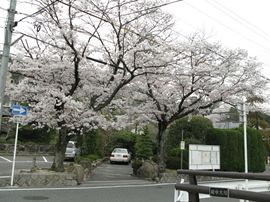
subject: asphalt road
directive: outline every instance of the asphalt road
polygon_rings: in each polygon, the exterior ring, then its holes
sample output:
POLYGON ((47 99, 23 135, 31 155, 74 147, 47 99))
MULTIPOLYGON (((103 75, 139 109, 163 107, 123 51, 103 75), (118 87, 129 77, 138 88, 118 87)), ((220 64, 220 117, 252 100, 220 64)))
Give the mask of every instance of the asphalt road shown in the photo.
MULTIPOLYGON (((12 166, 13 156, 1 156, 0 154, 0 178, 6 177, 11 175, 12 166)), ((26 169, 30 170, 33 165, 33 157, 35 157, 35 156, 16 156, 15 171, 18 170, 22 169, 26 169)), ((52 165, 53 157, 49 156, 36 156, 36 160, 37 166, 41 168, 48 168, 52 165)))
MULTIPOLYGON (((0 188, 0 202, 22 202, 27 201, 62 202, 173 202, 174 198, 174 183, 170 184, 158 184, 153 182, 140 179, 137 178, 132 175, 132 170, 131 165, 117 164, 110 164, 107 162, 95 169, 94 173, 90 179, 79 186, 73 187, 41 188, 27 188, 23 189, 14 187, 10 188, 11 187, 0 188)), ((12 157, 0 157, 0 175, 10 175, 12 157)), ((32 165, 32 157, 17 157, 16 169, 29 169, 32 165)), ((39 167, 50 167, 52 162, 53 157, 37 157, 37 163, 39 167)), ((237 202, 240 200, 223 198, 209 198, 205 199, 201 199, 201 202, 237 202)))
POLYGON ((146 186, 139 185, 129 186, 125 186, 111 187, 77 187, 77 189, 68 188, 68 189, 49 189, 36 190, 30 189, 0 190, 0 194, 1 196, 0 201, 7 202, 39 201, 50 202, 141 202, 173 202, 173 185, 160 185, 152 186, 144 185, 146 186))

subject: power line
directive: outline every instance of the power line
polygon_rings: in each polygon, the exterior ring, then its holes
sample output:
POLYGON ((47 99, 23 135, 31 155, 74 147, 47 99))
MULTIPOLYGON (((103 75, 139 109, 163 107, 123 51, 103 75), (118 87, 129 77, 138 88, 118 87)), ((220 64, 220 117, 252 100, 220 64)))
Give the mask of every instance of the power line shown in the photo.
POLYGON ((132 14, 139 13, 145 11, 152 10, 157 8, 161 8, 168 5, 176 3, 183 1, 185 0, 176 0, 174 1, 173 1, 162 4, 148 8, 142 10, 136 11, 129 13, 123 15, 123 16, 132 14))
POLYGON ((262 45, 254 40, 253 40, 239 32, 233 29, 222 22, 212 17, 208 14, 200 9, 190 4, 185 1, 186 4, 195 10, 196 10, 209 18, 221 25, 235 33, 256 45, 259 46, 264 49, 270 52, 270 49, 269 48, 262 45))
POLYGON ((0 10, 8 11, 9 10, 0 6, 0 10))
POLYGON ((41 13, 47 8, 50 6, 54 5, 56 3, 60 1, 58 0, 56 0, 52 2, 51 3, 43 7, 37 11, 24 17, 17 21, 18 22, 20 22, 27 18, 35 16, 41 13))
POLYGON ((251 23, 244 18, 237 14, 237 13, 226 7, 222 4, 221 3, 216 1, 217 0, 213 0, 214 2, 222 7, 226 10, 230 12, 236 16, 247 24, 254 28, 258 30, 266 36, 269 37, 269 33, 267 33, 263 30, 261 29, 257 26, 251 23))
MULTIPOLYGON (((208 50, 212 52, 222 58, 225 59, 226 57, 222 55, 223 54, 216 52, 218 51, 215 51, 210 48, 205 48, 208 50)), ((181 33, 177 31, 173 30, 176 34, 178 34, 183 37, 189 40, 189 37, 188 37, 181 33)), ((270 82, 270 78, 265 77, 267 76, 260 75, 261 77, 270 82)), ((239 64, 240 67, 245 68, 244 66, 240 65, 239 64)), ((269 68, 270 68, 270 67, 268 64, 269 68)))
POLYGON ((241 25, 255 34, 263 38, 269 42, 270 42, 269 38, 268 38, 264 35, 262 35, 259 31, 258 33, 257 28, 253 28, 255 27, 249 23, 244 19, 241 16, 237 15, 238 18, 237 18, 232 15, 227 12, 229 12, 234 14, 234 12, 228 9, 220 4, 216 3, 221 6, 222 6, 223 9, 219 8, 219 7, 212 3, 208 0, 205 1, 212 6, 226 15, 241 25), (242 21, 244 20, 246 24, 245 25, 242 21), (226 11, 222 10, 225 9, 226 9, 226 11), (242 20, 239 20, 240 19, 242 20))

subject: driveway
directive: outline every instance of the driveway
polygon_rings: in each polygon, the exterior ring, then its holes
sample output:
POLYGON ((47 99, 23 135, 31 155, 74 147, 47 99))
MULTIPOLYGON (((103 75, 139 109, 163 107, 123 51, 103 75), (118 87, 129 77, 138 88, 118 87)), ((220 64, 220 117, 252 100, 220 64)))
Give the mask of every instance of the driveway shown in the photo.
POLYGON ((82 186, 97 185, 107 186, 122 185, 146 184, 151 184, 154 182, 141 179, 140 179, 132 175, 133 171, 130 163, 129 165, 123 164, 110 164, 109 162, 105 162, 96 168, 93 173, 89 180, 83 183, 82 186))

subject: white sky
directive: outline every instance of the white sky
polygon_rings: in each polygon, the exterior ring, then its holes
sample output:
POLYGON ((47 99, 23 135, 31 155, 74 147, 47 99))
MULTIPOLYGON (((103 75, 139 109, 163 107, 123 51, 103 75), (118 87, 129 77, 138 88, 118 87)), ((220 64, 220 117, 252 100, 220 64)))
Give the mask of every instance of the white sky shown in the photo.
POLYGON ((264 71, 266 77, 270 78, 270 22, 269 24, 270 16, 270 0, 189 0, 185 0, 166 7, 166 11, 174 14, 175 18, 177 32, 178 32, 184 35, 188 35, 193 32, 202 30, 214 41, 220 41, 225 46, 232 48, 240 48, 248 50, 250 56, 256 56, 260 62, 264 63, 264 71))
MULTIPOLYGON (((270 11, 270 0, 187 0, 182 1, 166 6, 165 10, 175 16, 176 31, 182 35, 188 35, 196 31, 203 31, 214 41, 220 41, 225 46, 232 48, 242 48, 248 50, 250 56, 256 56, 263 64, 265 76, 270 77, 270 11)), ((9 4, 9 0, 1 0, 0 9, 0 50, 2 50, 2 45, 4 38, 4 32, 5 20, 7 13, 2 8, 8 9, 9 4)), ((18 0, 17 7, 17 11, 25 13, 30 13, 34 12, 28 5, 21 3, 24 1, 18 0)), ((22 17, 17 15, 17 20, 22 17)), ((21 29, 23 28, 18 26, 17 29, 21 29)), ((13 39, 17 38, 15 35, 13 39)))

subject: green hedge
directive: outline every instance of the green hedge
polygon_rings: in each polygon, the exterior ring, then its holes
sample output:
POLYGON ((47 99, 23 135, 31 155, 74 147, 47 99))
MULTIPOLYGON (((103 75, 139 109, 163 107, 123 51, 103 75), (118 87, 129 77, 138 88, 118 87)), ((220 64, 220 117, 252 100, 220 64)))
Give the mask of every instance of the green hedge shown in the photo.
MULTIPOLYGON (((180 169, 181 167, 181 152, 180 148, 173 148, 168 152, 166 160, 166 168, 171 169, 180 169)), ((183 150, 183 161, 182 168, 184 169, 188 169, 189 157, 189 151, 187 150, 183 150)))
MULTIPOLYGON (((244 144, 243 129, 209 129, 206 138, 206 144, 211 145, 220 145, 220 152, 221 170, 226 171, 235 171, 244 172, 244 144)), ((261 172, 265 170, 265 149, 263 145, 262 139, 262 135, 257 131, 253 129, 247 129, 248 153, 248 172, 261 172)))
MULTIPOLYGON (((171 169, 180 169, 181 167, 181 157, 177 157, 171 156, 166 158, 166 168, 171 169)), ((188 151, 187 151, 183 153, 183 163, 182 168, 184 169, 188 169, 188 151)))

